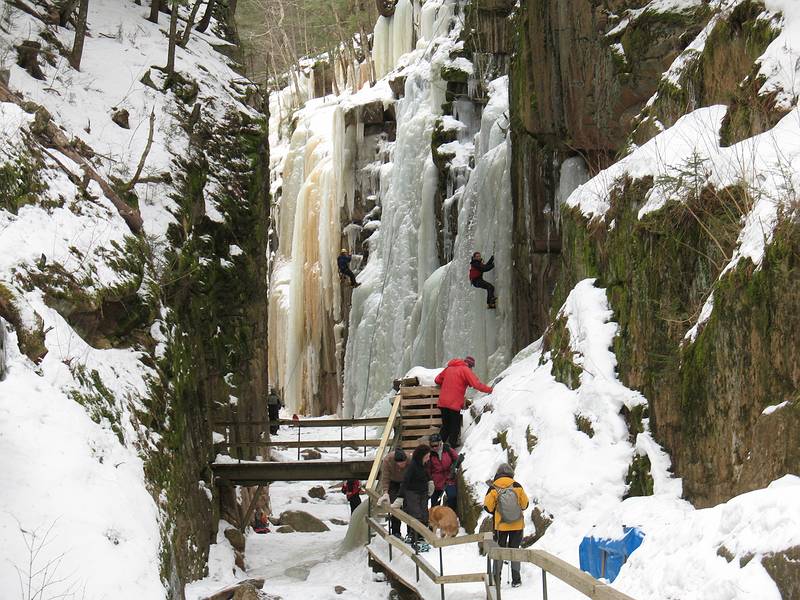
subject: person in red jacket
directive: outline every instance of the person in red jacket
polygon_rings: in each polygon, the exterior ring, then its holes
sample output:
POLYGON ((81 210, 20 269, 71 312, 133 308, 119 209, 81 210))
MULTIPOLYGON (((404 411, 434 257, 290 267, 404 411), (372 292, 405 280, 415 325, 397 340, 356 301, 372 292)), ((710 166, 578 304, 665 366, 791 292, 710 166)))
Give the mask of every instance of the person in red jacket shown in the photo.
POLYGON ((457 512, 457 494, 456 471, 457 467, 460 463, 460 455, 446 443, 442 443, 440 435, 435 433, 430 436, 431 455, 426 467, 434 483, 434 493, 431 497, 431 506, 438 506, 442 497, 446 493, 448 507, 457 512))
POLYGON ((493 309, 496 308, 496 299, 494 293, 494 286, 483 279, 483 273, 490 271, 494 268, 494 256, 491 257, 487 263, 483 262, 480 252, 474 252, 471 259, 469 273, 470 282, 472 286, 487 290, 487 308, 493 309))
POLYGON ((465 398, 464 397, 467 387, 471 387, 486 393, 491 393, 494 389, 486 385, 471 371, 475 364, 475 358, 468 356, 464 359, 452 359, 444 370, 439 373, 434 380, 437 385, 442 386, 438 401, 438 406, 441 412, 442 424, 440 432, 441 439, 449 443, 451 447, 456 447, 460 436, 461 426, 461 411, 464 407, 465 398))
POLYGON ((361 503, 360 495, 362 491, 360 480, 351 478, 346 480, 343 484, 341 490, 345 494, 350 505, 351 515, 361 503))

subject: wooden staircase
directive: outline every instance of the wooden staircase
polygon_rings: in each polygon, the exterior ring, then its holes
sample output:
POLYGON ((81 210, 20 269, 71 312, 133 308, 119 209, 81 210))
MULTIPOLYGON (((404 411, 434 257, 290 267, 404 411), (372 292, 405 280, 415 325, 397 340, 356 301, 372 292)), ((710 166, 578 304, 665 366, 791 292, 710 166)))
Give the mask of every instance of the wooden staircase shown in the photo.
POLYGON ((405 386, 400 388, 398 395, 399 401, 398 421, 397 426, 400 434, 398 446, 406 450, 413 450, 421 443, 427 441, 427 437, 434 433, 438 433, 442 424, 440 410, 437 406, 440 388, 436 386, 405 386))

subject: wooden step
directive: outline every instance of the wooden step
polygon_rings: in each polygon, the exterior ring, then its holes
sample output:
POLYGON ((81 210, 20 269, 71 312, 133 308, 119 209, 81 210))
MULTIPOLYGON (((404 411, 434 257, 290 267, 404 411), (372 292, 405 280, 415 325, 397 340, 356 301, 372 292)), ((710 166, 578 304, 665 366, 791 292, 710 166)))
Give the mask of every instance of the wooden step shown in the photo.
POLYGON ((438 398, 440 390, 439 386, 416 386, 412 387, 400 387, 400 395, 404 398, 435 397, 438 398))
POLYGON ((401 398, 401 412, 407 408, 433 408, 437 406, 438 398, 415 398, 411 399, 401 398))
POLYGON ((430 408, 414 409, 408 408, 410 409, 403 409, 401 415, 405 419, 412 417, 426 416, 428 415, 441 416, 441 409, 437 408, 430 408))
POLYGON ((427 419, 418 421, 408 422, 403 422, 402 430, 404 434, 410 432, 414 430, 425 429, 436 426, 440 427, 442 423, 441 419, 427 419))

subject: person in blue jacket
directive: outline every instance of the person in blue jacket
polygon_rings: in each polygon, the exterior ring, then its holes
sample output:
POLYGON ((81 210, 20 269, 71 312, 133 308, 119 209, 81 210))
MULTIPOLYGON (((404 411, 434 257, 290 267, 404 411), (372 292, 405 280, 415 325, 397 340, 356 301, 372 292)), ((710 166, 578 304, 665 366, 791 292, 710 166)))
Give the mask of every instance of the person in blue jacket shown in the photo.
POLYGON ((352 259, 352 256, 346 249, 342 249, 337 259, 337 263, 340 274, 350 278, 351 285, 357 288, 360 284, 356 282, 356 277, 350 268, 350 263, 352 259))

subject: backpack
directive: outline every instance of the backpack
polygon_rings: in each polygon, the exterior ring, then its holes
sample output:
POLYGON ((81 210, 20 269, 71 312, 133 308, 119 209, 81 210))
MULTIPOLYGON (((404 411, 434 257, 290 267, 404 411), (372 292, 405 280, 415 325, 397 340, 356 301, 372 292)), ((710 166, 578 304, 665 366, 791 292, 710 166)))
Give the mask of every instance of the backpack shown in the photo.
POLYGON ((511 485, 505 488, 494 486, 497 496, 496 510, 500 515, 500 523, 511 524, 523 518, 522 510, 519 504, 519 498, 511 485))

